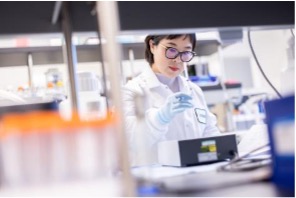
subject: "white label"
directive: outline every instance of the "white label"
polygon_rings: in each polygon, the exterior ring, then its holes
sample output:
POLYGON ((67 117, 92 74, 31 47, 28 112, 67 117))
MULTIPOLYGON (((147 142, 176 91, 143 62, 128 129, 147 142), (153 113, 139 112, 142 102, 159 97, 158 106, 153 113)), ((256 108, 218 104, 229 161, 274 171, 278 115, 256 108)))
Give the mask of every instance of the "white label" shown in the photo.
POLYGON ((275 124, 273 128, 273 132, 275 147, 276 152, 279 154, 293 154, 295 153, 294 149, 295 141, 295 125, 294 120, 285 120, 287 121, 283 121, 276 123, 275 124))
POLYGON ((206 120, 207 114, 205 109, 203 109, 195 108, 195 112, 197 119, 200 123, 206 124, 206 120))

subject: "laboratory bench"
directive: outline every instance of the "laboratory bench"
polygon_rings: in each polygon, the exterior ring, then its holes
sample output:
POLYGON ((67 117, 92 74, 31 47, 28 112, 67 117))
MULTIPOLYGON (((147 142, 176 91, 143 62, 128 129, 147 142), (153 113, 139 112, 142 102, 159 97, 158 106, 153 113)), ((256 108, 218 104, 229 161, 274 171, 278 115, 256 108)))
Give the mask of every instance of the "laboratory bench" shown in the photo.
POLYGON ((178 194, 178 196, 203 197, 255 197, 278 197, 293 196, 295 195, 288 194, 277 189, 275 185, 269 182, 265 182, 263 181, 261 182, 260 182, 230 187, 218 189, 214 189, 209 191, 202 192, 196 193, 198 192, 185 193, 181 194, 183 193, 178 194))
MULTIPOLYGON (((219 172, 213 169, 205 168, 206 164, 202 167, 188 168, 180 168, 183 169, 188 169, 191 171, 179 171, 183 174, 172 176, 167 175, 161 178, 155 178, 153 182, 146 182, 146 189, 137 188, 139 192, 138 196, 175 197, 227 197, 275 197, 294 196, 294 192, 293 192, 278 188, 270 179, 270 168, 266 167, 258 169, 238 172, 219 172), (201 169, 206 169, 206 171, 201 171, 201 169)), ((163 167, 160 169, 168 169, 171 173, 172 167, 163 167)), ((210 167, 217 167, 213 163, 210 167)), ((139 182, 143 184, 145 182, 139 182)))
MULTIPOLYGON (((153 181, 143 180, 138 178, 134 179, 136 182, 136 190, 135 197, 287 197, 285 196, 294 197, 294 192, 287 191, 278 188, 270 181, 268 169, 257 170, 241 172, 222 172, 210 171, 214 166, 210 164, 204 173, 200 171, 198 166, 196 167, 182 168, 179 175, 160 177, 153 181), (192 170, 186 174, 186 169, 192 170), (193 172, 194 168, 197 172, 193 172)), ((64 183, 57 183, 53 185, 24 186, 20 188, 0 188, 0 196, 73 196, 123 196, 122 191, 123 187, 119 180, 103 178, 101 180, 72 182, 64 183)), ((172 170, 172 167, 160 167, 166 173, 165 169, 172 170)), ((160 168, 154 165, 154 168, 159 170, 160 168)))

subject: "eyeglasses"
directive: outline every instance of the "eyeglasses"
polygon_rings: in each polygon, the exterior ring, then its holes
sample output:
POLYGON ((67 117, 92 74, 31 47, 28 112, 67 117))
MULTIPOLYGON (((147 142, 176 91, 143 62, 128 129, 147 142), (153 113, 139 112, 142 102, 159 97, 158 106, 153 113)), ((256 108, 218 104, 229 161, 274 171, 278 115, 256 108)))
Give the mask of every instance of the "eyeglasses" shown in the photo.
POLYGON ((170 59, 174 59, 178 57, 180 54, 180 58, 182 62, 187 62, 191 61, 196 54, 195 52, 191 51, 186 51, 180 52, 175 48, 171 47, 167 47, 159 43, 159 45, 165 48, 166 49, 165 54, 166 58, 170 59))

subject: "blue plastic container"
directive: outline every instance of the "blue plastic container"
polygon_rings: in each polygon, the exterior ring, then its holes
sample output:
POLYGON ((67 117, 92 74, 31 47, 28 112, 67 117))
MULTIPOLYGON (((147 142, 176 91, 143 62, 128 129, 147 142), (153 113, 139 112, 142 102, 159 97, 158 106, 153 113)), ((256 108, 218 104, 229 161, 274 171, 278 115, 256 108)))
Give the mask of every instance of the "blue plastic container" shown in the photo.
POLYGON ((272 180, 280 190, 284 191, 285 194, 294 197, 295 191, 295 149, 295 141, 293 137, 295 137, 295 96, 291 96, 276 100, 265 102, 266 119, 271 147, 272 157, 273 161, 272 166, 273 173, 272 176, 272 180))

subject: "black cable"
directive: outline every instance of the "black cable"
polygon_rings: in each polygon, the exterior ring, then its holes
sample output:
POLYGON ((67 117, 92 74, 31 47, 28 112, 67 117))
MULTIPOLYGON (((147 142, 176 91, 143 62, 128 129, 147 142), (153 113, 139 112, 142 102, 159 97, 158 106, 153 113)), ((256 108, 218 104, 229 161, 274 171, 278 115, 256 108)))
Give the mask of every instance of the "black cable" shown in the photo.
POLYGON ((271 145, 269 143, 264 145, 263 145, 256 148, 243 155, 239 157, 237 153, 236 152, 236 157, 234 158, 228 163, 224 165, 218 167, 217 171, 232 171, 232 169, 236 171, 239 170, 244 170, 244 168, 239 166, 241 166, 243 164, 258 162, 260 163, 258 163, 244 167, 247 169, 250 168, 255 168, 263 166, 270 163, 271 161, 271 157, 269 157, 265 159, 246 159, 246 157, 248 157, 253 154, 257 151, 267 147, 271 145), (242 164, 238 164, 239 162, 243 162, 242 164), (264 163, 261 163, 262 162, 264 163))
POLYGON ((295 36, 292 28, 291 30, 290 28, 291 32, 291 33, 295 39, 295 36))
POLYGON ((254 51, 250 36, 250 31, 248 31, 248 40, 251 50, 252 54, 254 58, 261 73, 265 79, 272 88, 276 93, 279 97, 280 98, 282 98, 282 96, 278 91, 272 84, 269 79, 268 79, 261 66, 254 51))

